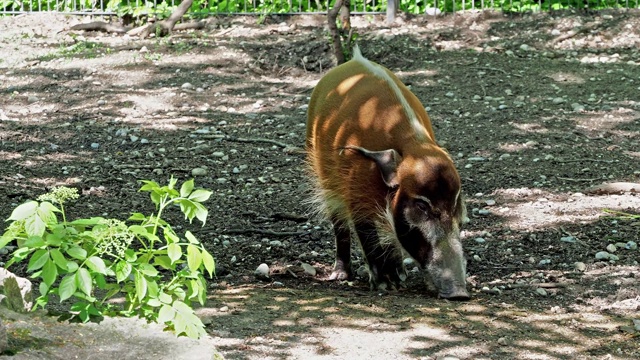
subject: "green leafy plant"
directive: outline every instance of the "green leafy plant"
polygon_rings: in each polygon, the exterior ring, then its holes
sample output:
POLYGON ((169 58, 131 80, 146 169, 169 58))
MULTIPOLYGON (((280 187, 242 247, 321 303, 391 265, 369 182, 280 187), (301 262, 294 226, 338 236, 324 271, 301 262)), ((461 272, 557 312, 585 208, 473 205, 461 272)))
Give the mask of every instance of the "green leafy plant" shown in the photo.
POLYGON ((28 201, 15 208, 8 220, 10 224, 0 239, 0 248, 15 240, 17 246, 6 266, 27 261, 27 272, 41 280, 39 287, 40 296, 36 299, 34 308, 45 307, 53 294, 62 302, 72 299, 71 314, 85 322, 92 318, 107 315, 139 316, 168 326, 177 334, 197 338, 205 334, 204 326, 191 307, 194 301, 204 304, 206 297, 205 273, 214 276, 215 262, 212 256, 189 230, 181 238, 161 216, 169 207, 177 206, 190 222, 197 218, 204 226, 208 212, 202 203, 210 198, 211 192, 203 189, 195 189, 193 180, 186 181, 177 189, 177 180, 171 178, 168 185, 162 186, 152 181, 144 181, 140 191, 148 192, 157 210, 152 214, 133 213, 126 223, 120 220, 97 217, 67 220, 64 208, 65 202, 79 198, 76 189, 56 187, 50 193, 40 196, 37 201, 28 201), (124 304, 118 307, 107 300, 124 296, 124 304))

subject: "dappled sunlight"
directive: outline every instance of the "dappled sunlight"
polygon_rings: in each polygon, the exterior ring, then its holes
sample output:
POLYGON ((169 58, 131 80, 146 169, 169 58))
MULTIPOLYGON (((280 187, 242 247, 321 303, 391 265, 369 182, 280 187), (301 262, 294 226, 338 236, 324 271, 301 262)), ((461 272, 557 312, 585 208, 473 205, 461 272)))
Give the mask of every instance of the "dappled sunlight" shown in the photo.
MULTIPOLYGON (((618 126, 632 123, 637 120, 637 113, 631 110, 625 110, 622 109, 604 113, 602 112, 589 113, 574 117, 573 121, 575 122, 577 128, 589 131, 597 131, 599 132, 616 130, 618 126)), ((626 134, 627 137, 633 137, 637 136, 637 132, 633 131, 626 134)))
POLYGON ((591 222, 608 215, 602 210, 607 209, 622 211, 631 208, 640 209, 640 198, 636 196, 614 195, 588 195, 577 193, 569 195, 536 189, 520 188, 522 189, 496 189, 495 193, 500 199, 496 207, 489 209, 493 214, 505 218, 505 225, 517 230, 530 229, 542 229, 567 223, 591 222))
POLYGON ((54 186, 59 186, 64 185, 68 186, 80 183, 82 182, 82 179, 78 177, 69 177, 67 178, 30 178, 29 181, 34 184, 35 184, 44 188, 48 188, 54 186))
POLYGON ((526 133, 532 133, 545 134, 549 132, 549 129, 546 128, 542 125, 538 123, 517 123, 511 122, 510 125, 519 130, 526 133))
POLYGON ((550 74, 547 76, 555 81, 560 83, 573 84, 582 84, 586 81, 585 80, 584 78, 572 72, 573 73, 565 72, 555 72, 557 73, 550 74))
POLYGON ((19 153, 16 152, 0 151, 0 160, 8 161, 11 160, 15 160, 21 158, 23 155, 19 153))

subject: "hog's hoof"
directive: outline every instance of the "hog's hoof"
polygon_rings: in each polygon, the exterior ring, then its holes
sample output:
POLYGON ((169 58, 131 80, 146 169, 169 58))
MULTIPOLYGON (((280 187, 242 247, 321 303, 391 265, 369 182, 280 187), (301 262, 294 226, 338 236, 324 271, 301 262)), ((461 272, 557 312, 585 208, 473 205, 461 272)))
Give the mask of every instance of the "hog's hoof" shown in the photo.
POLYGON ((342 281, 349 280, 351 277, 350 265, 344 263, 340 261, 336 261, 336 263, 332 272, 329 278, 330 281, 342 281))
POLYGON ((403 287, 402 283, 406 280, 407 277, 405 268, 402 264, 391 266, 388 264, 384 264, 381 268, 381 272, 376 264, 370 268, 370 286, 371 290, 385 291, 390 290, 396 290, 403 287))

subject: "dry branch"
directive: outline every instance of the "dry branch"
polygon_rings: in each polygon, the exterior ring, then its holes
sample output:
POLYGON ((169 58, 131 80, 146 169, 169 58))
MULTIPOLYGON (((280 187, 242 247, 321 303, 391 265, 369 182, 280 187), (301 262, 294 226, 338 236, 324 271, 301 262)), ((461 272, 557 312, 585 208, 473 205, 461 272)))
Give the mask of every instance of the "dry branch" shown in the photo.
POLYGON ((587 194, 612 194, 629 193, 633 193, 640 194, 640 183, 622 182, 617 182, 613 183, 607 183, 591 187, 584 191, 587 194))
POLYGON ((70 30, 89 31, 98 31, 110 33, 118 33, 123 34, 130 30, 129 28, 120 25, 116 25, 108 23, 101 21, 96 21, 94 22, 85 23, 81 24, 77 24, 71 27, 70 30))
POLYGON ((276 236, 296 236, 308 234, 307 231, 283 232, 277 232, 272 230, 255 228, 249 228, 245 229, 230 229, 222 231, 222 233, 227 234, 258 234, 276 236))

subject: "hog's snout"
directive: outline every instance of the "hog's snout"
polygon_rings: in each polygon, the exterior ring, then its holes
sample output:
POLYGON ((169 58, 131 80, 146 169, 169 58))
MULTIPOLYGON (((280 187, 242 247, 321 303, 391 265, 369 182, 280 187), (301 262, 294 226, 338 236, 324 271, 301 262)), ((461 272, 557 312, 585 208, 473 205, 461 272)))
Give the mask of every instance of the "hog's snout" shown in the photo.
POLYGON ((465 288, 457 288, 448 292, 444 292, 440 291, 439 296, 439 297, 450 300, 455 301, 466 301, 470 299, 470 295, 469 294, 465 288))

